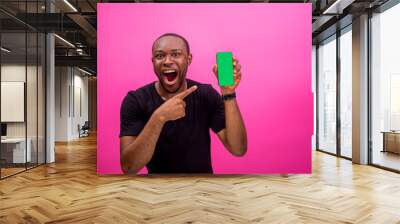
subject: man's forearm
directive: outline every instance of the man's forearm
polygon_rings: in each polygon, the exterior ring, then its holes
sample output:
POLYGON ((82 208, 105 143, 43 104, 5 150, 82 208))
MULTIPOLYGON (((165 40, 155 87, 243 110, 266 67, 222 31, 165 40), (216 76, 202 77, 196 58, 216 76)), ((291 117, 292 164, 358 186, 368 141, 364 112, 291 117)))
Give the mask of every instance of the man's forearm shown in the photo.
POLYGON ((163 118, 154 114, 153 114, 141 132, 134 141, 123 147, 121 151, 122 165, 124 172, 136 173, 148 163, 152 157, 154 153, 155 147, 165 122, 163 118))
POLYGON ((242 117, 236 99, 231 99, 233 100, 228 100, 224 101, 225 113, 226 129, 226 139, 228 143, 228 146, 233 154, 240 156, 245 154, 247 149, 247 136, 246 131, 242 117))

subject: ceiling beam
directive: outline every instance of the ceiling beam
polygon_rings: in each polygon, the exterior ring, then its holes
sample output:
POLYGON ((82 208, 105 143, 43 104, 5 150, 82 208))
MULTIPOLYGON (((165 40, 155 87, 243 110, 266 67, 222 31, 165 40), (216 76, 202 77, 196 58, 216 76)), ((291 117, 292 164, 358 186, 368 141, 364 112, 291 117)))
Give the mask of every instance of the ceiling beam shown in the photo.
POLYGON ((346 8, 354 2, 356 1, 354 0, 336 0, 336 1, 329 5, 323 12, 323 14, 342 14, 345 8, 346 8))

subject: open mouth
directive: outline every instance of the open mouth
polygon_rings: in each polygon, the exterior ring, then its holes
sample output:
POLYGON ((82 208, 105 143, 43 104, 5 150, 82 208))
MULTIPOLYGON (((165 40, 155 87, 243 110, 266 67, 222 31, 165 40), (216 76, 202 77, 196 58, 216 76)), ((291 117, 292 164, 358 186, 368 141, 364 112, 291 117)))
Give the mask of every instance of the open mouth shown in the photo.
POLYGON ((164 80, 167 84, 171 85, 175 84, 176 80, 177 80, 178 72, 175 70, 166 70, 162 72, 164 79, 164 80))

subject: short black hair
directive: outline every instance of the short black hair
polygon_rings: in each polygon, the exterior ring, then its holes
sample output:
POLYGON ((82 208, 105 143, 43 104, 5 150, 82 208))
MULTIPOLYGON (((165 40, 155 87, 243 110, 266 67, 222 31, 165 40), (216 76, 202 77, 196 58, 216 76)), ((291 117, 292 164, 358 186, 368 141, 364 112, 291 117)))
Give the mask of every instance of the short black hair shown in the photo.
POLYGON ((153 47, 154 49, 154 45, 156 42, 157 41, 163 37, 167 36, 171 36, 179 38, 184 41, 184 42, 186 46, 187 51, 188 55, 190 53, 190 49, 188 41, 182 36, 178 34, 174 33, 166 33, 162 35, 157 38, 153 43, 153 47))

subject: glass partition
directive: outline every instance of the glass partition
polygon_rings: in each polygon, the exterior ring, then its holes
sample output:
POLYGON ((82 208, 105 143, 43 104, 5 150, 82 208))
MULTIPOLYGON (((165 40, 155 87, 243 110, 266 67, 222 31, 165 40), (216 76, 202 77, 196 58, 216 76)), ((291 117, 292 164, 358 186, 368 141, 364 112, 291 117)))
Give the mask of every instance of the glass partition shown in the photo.
POLYGON ((45 48, 46 41, 45 34, 30 25, 23 22, 22 18, 30 13, 42 13, 46 11, 44 9, 45 1, 1 1, 0 6, 3 10, 0 13, 0 41, 1 51, 0 62, 1 100, 0 110, 1 132, 0 157, 0 178, 4 178, 11 175, 21 172, 45 162, 45 61, 46 57, 45 48))
POLYGON ((26 117, 26 92, 27 88, 26 81, 27 69, 26 62, 27 58, 26 45, 26 32, 17 32, 13 33, 1 33, 1 45, 2 49, 1 56, 1 107, 0 105, 1 113, 2 134, 1 141, 1 175, 4 177, 26 170, 26 162, 31 162, 31 152, 29 146, 30 142, 26 141, 27 126, 26 117))

